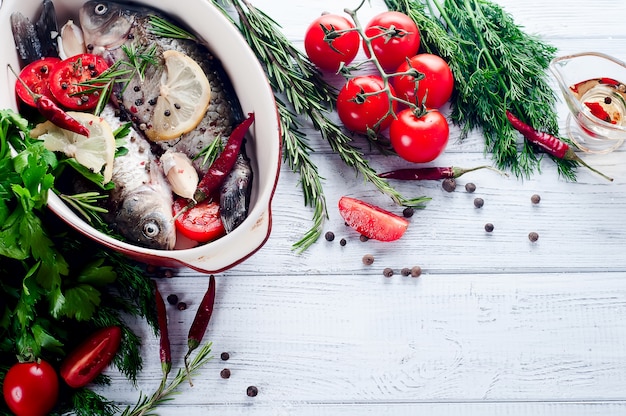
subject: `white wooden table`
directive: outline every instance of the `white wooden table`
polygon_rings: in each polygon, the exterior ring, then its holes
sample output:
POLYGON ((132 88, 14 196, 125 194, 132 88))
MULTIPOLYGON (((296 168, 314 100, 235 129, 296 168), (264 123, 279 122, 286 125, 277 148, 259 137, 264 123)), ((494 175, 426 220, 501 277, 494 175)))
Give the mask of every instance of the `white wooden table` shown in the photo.
MULTIPOLYGON (((542 163, 542 172, 527 180, 505 178, 486 170, 459 177, 459 188, 453 194, 443 191, 439 182, 396 185, 407 196, 432 196, 426 209, 415 213, 405 237, 394 243, 361 242, 358 235, 345 226, 335 206, 342 194, 360 198, 400 213, 392 202, 342 164, 313 129, 308 134, 324 181, 330 217, 324 229, 337 235, 333 243, 322 239, 302 255, 290 248, 311 225, 312 210, 304 207, 297 176, 284 165, 273 205, 273 232, 263 249, 242 264, 217 276, 217 306, 206 338, 214 342, 214 358, 194 380, 194 387, 185 384, 174 401, 160 409, 162 415, 379 415, 532 415, 605 416, 626 414, 626 155, 623 148, 609 155, 582 155, 586 161, 616 179, 612 184, 581 168, 577 184, 560 180, 550 159, 542 163), (400 268, 421 265, 424 274, 418 278, 400 276, 400 268), (475 194, 466 193, 462 186, 469 181, 478 185, 475 194), (248 397, 245 389, 252 384, 260 389, 257 397, 248 397), (365 253, 376 257, 371 267, 361 263, 365 253), (484 208, 474 209, 474 197, 485 199, 484 208), (232 370, 229 380, 219 377, 223 367, 232 370), (383 277, 383 268, 394 268, 394 277, 383 277), (540 240, 530 243, 528 233, 537 231, 540 240), (541 195, 540 205, 530 203, 532 194, 541 195), (487 221, 495 225, 493 233, 483 231, 487 221), (230 352, 229 361, 220 360, 221 352, 230 352)), ((615 0, 526 0, 498 0, 527 32, 540 34, 563 54, 596 50, 626 60, 626 2, 615 0)), ((168 308, 175 368, 181 367, 186 347, 186 333, 209 278, 187 270, 179 270, 174 278, 160 282, 164 296, 175 293, 190 306, 186 311, 168 308)), ((287 36, 301 47, 306 26, 323 11, 339 12, 356 6, 356 1, 257 0, 253 3, 281 23, 287 36)), ((121 404, 136 402, 140 390, 151 394, 160 380, 157 340, 143 323, 136 324, 145 341, 145 366, 136 389, 112 370, 113 385, 98 391, 121 404)), ((450 146, 435 165, 469 167, 492 162, 484 153, 479 131, 460 144, 457 130, 453 128, 450 146)), ((372 166, 381 172, 399 166, 397 159, 371 155, 372 166)), ((382 1, 376 0, 360 14, 362 21, 385 9, 382 1)), ((566 108, 560 103, 561 125, 565 124, 566 108)))

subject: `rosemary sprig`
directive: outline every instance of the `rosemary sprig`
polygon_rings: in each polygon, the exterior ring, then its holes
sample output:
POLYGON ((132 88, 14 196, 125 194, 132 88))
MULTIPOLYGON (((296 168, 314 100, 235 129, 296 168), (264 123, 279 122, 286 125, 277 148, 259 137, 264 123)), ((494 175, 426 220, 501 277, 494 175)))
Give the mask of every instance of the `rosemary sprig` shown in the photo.
MULTIPOLYGON (((540 158, 533 147, 525 142, 519 144, 519 137, 506 120, 506 109, 522 115, 536 129, 556 135, 558 128, 558 118, 555 110, 556 94, 547 81, 547 69, 550 61, 555 55, 556 49, 535 36, 525 33, 501 7, 487 0, 440 1, 436 0, 384 0, 389 9, 409 14, 420 28, 423 47, 429 52, 440 55, 448 62, 455 77, 456 93, 452 100, 451 120, 461 127, 462 139, 473 129, 482 129, 485 139, 485 151, 491 153, 498 167, 511 170, 517 177, 528 177, 533 171, 538 171, 540 158)), ((575 180, 574 162, 552 158, 558 166, 559 174, 569 180, 575 180)))
POLYGON ((155 15, 149 16, 150 32, 156 36, 169 38, 184 39, 196 41, 197 40, 196 36, 181 28, 177 26, 171 22, 167 20, 155 15))
POLYGON ((102 218, 97 214, 107 213, 108 210, 97 205, 98 200, 105 199, 108 197, 95 191, 69 195, 58 192, 58 196, 80 214, 90 223, 94 220, 99 223, 102 223, 102 218))
POLYGON ((189 374, 193 375, 213 357, 210 356, 212 344, 208 343, 201 347, 196 355, 189 364, 189 373, 180 368, 172 381, 167 382, 167 374, 164 375, 158 388, 150 396, 142 394, 133 408, 127 407, 121 414, 121 416, 135 416, 154 415, 153 410, 164 403, 173 400, 171 396, 176 393, 176 389, 186 380, 189 374))
POLYGON ((368 181, 399 204, 421 208, 428 198, 424 197, 407 199, 394 189, 386 180, 379 178, 362 153, 354 144, 351 137, 347 136, 333 121, 330 117, 336 98, 336 90, 324 80, 319 72, 297 48, 283 35, 277 22, 245 0, 230 0, 239 18, 239 29, 258 58, 265 66, 266 73, 278 99, 283 95, 293 108, 295 114, 283 110, 281 114, 282 122, 290 128, 283 128, 284 156, 293 170, 300 174, 305 197, 305 205, 314 207, 313 228, 306 233, 303 239, 294 245, 295 249, 304 250, 314 242, 321 234, 321 228, 327 215, 326 203, 317 169, 309 157, 303 159, 302 155, 311 153, 311 148, 306 143, 304 135, 297 133, 299 124, 294 115, 305 115, 310 118, 314 126, 346 165, 352 167, 368 181))

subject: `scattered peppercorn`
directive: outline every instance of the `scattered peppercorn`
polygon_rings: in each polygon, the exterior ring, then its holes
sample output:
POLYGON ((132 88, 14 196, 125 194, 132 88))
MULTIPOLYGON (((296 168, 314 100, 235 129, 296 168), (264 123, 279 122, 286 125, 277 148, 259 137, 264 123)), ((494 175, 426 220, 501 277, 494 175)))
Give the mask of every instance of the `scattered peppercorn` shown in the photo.
POLYGON ((386 277, 392 277, 394 273, 392 268, 385 268, 383 271, 383 275, 386 277))
POLYGON ((611 104, 612 102, 612 101, 611 97, 608 96, 604 98, 604 103, 607 104, 611 104))
POLYGON ((413 216, 415 211, 414 208, 410 207, 405 207, 403 211, 403 215, 405 218, 409 218, 413 216))
POLYGON ((531 242, 535 242, 537 241, 539 237, 538 233, 534 232, 530 232, 528 236, 528 237, 531 242))
POLYGON ((170 269, 166 269, 162 271, 162 274, 164 278, 172 278, 174 276, 174 272, 170 269))
POLYGON ((448 192, 453 192, 456 188, 456 180, 453 178, 447 178, 443 180, 442 185, 443 189, 448 192))
POLYGON ((226 361, 230 358, 230 356, 228 352, 222 352, 220 356, 221 360, 226 361))
POLYGON ((335 238, 335 236, 333 232, 331 231, 329 231, 325 233, 325 239, 328 241, 333 241, 335 238))
POLYGON ((465 188, 468 193, 472 193, 475 192, 476 189, 476 185, 475 184, 470 182, 465 185, 465 188))
POLYGON ((474 206, 477 208, 481 208, 484 204, 484 200, 481 198, 475 198, 474 201, 474 206))
POLYGON ((404 276, 409 276, 411 274, 411 270, 410 269, 405 267, 401 269, 401 275, 404 276))
POLYGON ((247 393, 246 391, 247 396, 252 397, 253 397, 257 396, 258 392, 258 388, 254 386, 249 386, 247 389, 247 393))
POLYGON ((368 265, 370 265, 374 263, 374 256, 370 254, 367 254, 363 256, 362 260, 363 264, 368 265))
POLYGON ((491 232, 494 230, 494 225, 491 223, 486 223, 484 227, 485 231, 490 233, 491 232))
POLYGON ((221 370, 220 374, 221 378, 226 379, 230 378, 231 374, 231 371, 229 369, 225 368, 221 370))
POLYGON ((531 202, 534 204, 539 204, 539 203, 541 199, 540 195, 536 194, 535 194, 531 196, 531 202))
POLYGON ((368 237, 364 235, 360 235, 360 237, 359 237, 361 242, 365 242, 369 240, 369 238, 368 237))
POLYGON ((413 266, 411 270, 411 276, 414 277, 418 277, 421 275, 422 271, 421 267, 419 266, 413 266))
POLYGON ((175 294, 171 294, 167 296, 167 302, 171 305, 177 305, 179 300, 178 296, 175 294))
POLYGON ((344 238, 343 237, 340 241, 340 245, 343 246, 345 246, 347 243, 346 239, 344 238))
POLYGON ((178 302, 177 307, 177 309, 182 311, 187 309, 187 304, 184 302, 178 302))

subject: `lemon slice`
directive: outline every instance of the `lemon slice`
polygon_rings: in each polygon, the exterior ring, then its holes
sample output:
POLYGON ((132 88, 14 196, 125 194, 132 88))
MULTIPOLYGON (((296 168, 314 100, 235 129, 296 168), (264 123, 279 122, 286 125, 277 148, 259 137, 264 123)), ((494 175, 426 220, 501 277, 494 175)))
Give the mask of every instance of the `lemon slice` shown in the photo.
POLYGON ((109 124, 102 118, 89 113, 75 112, 68 112, 68 114, 87 127, 90 132, 89 138, 61 128, 48 121, 37 126, 31 132, 31 136, 44 141, 44 145, 49 151, 62 152, 67 156, 75 158, 77 162, 94 172, 102 172, 104 179, 103 183, 108 183, 112 178, 113 167, 116 145, 113 132, 109 124))
POLYGON ((172 50, 168 50, 163 53, 165 61, 165 69, 153 115, 152 127, 146 131, 147 136, 154 141, 170 140, 178 137, 194 129, 200 122, 206 113, 210 101, 211 91, 209 82, 202 68, 192 59, 183 53, 172 50))

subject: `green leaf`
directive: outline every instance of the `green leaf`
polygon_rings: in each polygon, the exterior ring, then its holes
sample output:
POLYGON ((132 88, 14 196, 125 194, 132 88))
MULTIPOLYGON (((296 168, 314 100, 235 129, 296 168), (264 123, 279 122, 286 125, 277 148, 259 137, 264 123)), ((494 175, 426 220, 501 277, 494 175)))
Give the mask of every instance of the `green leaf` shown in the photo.
POLYGON ((62 347, 65 345, 57 339, 39 324, 34 324, 31 328, 34 340, 43 348, 52 351, 62 354, 64 354, 62 347))
POLYGON ((88 264, 80 273, 77 277, 77 281, 83 284, 87 284, 95 286, 104 286, 113 283, 117 278, 117 274, 112 266, 103 266, 104 258, 100 258, 88 264))
POLYGON ((96 307, 100 305, 101 298, 101 294, 97 289, 90 285, 85 284, 81 284, 65 290, 65 300, 62 306, 58 312, 57 318, 63 316, 76 319, 78 321, 87 321, 93 317, 96 307))

